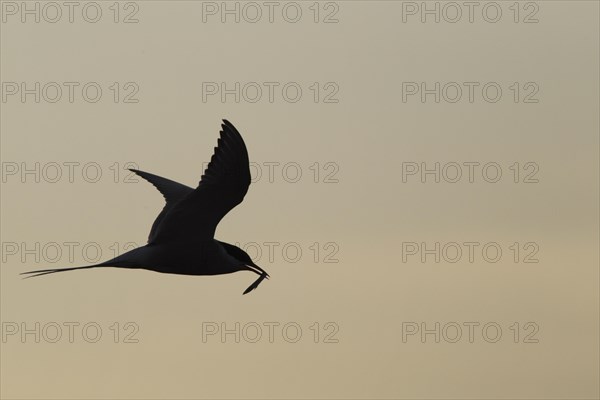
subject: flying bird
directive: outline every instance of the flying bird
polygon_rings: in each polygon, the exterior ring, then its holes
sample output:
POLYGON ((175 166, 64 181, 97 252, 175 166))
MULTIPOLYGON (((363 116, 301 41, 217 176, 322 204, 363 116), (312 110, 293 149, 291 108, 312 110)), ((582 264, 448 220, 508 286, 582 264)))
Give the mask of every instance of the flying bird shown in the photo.
POLYGON ((239 132, 229 121, 223 120, 217 146, 208 165, 195 189, 174 181, 146 172, 130 169, 135 173, 155 186, 165 199, 166 203, 152 225, 146 246, 136 248, 110 260, 95 265, 24 272, 27 278, 60 272, 102 267, 112 267, 134 269, 142 269, 165 273, 187 275, 212 275, 225 274, 241 271, 252 271, 260 277, 243 292, 243 295, 257 288, 260 283, 269 276, 262 268, 255 264, 247 253, 234 245, 216 240, 214 236, 217 225, 228 212, 241 203, 248 190, 250 183, 249 157, 245 144, 239 132))

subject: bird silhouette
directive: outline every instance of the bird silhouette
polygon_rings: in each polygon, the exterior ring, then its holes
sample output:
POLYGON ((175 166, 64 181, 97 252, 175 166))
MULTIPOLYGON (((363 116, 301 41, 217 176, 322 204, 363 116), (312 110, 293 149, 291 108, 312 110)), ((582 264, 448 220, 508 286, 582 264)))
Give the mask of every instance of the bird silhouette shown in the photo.
POLYGON ((134 269, 144 269, 164 273, 187 275, 212 275, 225 274, 241 271, 252 271, 260 277, 243 292, 243 295, 257 288, 260 283, 270 276, 262 268, 255 264, 247 253, 234 245, 216 240, 214 236, 217 225, 225 215, 242 201, 248 190, 250 183, 249 159, 245 144, 239 132, 229 121, 223 120, 217 146, 211 159, 198 185, 195 189, 179 183, 147 172, 131 169, 135 173, 155 186, 165 199, 166 203, 152 225, 146 246, 136 248, 110 260, 95 265, 24 272, 28 278, 60 272, 102 267, 112 267, 134 269))

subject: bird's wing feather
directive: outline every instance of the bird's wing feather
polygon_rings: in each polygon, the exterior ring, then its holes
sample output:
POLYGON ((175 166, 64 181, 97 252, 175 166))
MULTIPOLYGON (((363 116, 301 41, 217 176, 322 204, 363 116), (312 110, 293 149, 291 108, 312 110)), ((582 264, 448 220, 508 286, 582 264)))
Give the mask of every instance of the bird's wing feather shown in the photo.
POLYGON ((212 239, 217 225, 220 221, 229 211, 242 202, 250 184, 250 174, 248 153, 244 142, 239 132, 229 121, 223 120, 218 144, 197 188, 178 201, 167 211, 157 227, 152 243, 175 240, 185 238, 212 239))
POLYGON ((134 169, 129 170, 151 183, 164 197, 167 203, 176 201, 193 191, 193 188, 187 186, 169 179, 165 178, 146 172, 134 169))
POLYGON ((174 181, 153 174, 138 170, 130 169, 130 170, 146 180, 156 187, 160 193, 164 196, 166 203, 161 211, 154 221, 149 234, 148 241, 149 242, 153 241, 156 233, 157 228, 169 209, 173 207, 175 203, 194 191, 192 188, 174 181))

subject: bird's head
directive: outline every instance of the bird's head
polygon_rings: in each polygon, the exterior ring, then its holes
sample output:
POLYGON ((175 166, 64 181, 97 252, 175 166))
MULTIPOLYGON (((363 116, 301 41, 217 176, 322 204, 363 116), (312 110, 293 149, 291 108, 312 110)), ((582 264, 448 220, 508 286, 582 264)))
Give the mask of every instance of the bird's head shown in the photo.
POLYGON ((224 242, 220 242, 223 246, 228 255, 234 258, 238 263, 239 267, 246 266, 253 269, 258 273, 262 273, 268 275, 262 268, 255 264, 251 257, 245 251, 238 247, 224 242))
POLYGON ((261 273, 264 274, 268 275, 261 267, 254 263, 252 259, 245 251, 241 249, 236 247, 239 252, 237 252, 236 257, 240 262, 244 265, 256 270, 261 273))

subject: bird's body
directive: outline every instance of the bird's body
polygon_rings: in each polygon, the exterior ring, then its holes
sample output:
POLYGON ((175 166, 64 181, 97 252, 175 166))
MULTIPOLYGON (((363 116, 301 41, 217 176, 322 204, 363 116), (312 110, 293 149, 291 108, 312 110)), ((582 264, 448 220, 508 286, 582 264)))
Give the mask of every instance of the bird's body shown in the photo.
POLYGON ((250 184, 249 162, 246 148, 241 136, 232 124, 224 120, 222 126, 221 136, 212 158, 196 189, 156 175, 136 170, 131 170, 153 184, 164 196, 166 204, 153 223, 146 245, 127 252, 115 258, 96 265, 58 269, 51 269, 26 272, 31 277, 78 269, 105 267, 112 267, 134 269, 144 269, 163 273, 187 275, 212 275, 225 274, 241 271, 252 271, 261 276, 243 293, 245 294, 257 287, 268 275, 264 270, 255 264, 243 250, 233 245, 213 239, 216 227, 223 216, 242 201, 250 184))
POLYGON ((185 275, 214 275, 230 273, 245 269, 245 264, 226 253, 224 247, 216 240, 208 240, 204 241, 176 242, 168 244, 150 244, 132 250, 104 263, 108 265, 113 264, 127 264, 131 268, 148 269, 156 272, 185 275))

